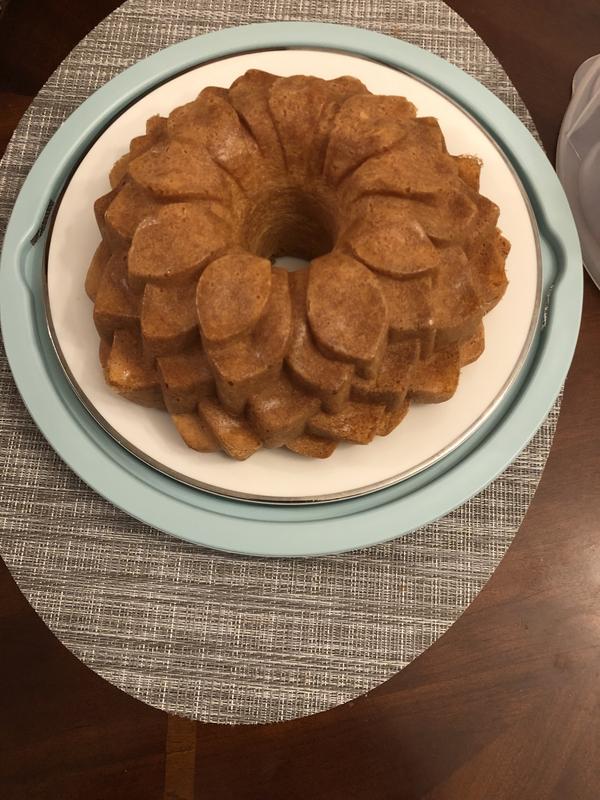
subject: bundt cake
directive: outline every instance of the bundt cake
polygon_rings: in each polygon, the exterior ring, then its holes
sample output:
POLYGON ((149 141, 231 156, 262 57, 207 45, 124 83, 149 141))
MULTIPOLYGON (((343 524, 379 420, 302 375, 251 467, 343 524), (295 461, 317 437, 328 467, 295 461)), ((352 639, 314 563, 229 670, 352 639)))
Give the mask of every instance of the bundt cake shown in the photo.
POLYGON ((499 209, 478 192, 481 163, 475 157, 449 154, 437 119, 417 116, 415 107, 404 97, 374 95, 356 78, 281 77, 251 69, 228 88, 205 88, 194 101, 148 121, 145 135, 135 138, 110 172, 111 191, 96 201, 95 211, 102 238, 87 273, 86 291, 94 303, 94 321, 100 337, 100 358, 108 384, 130 401, 167 410, 186 445, 202 452, 221 451, 243 460, 262 447, 285 447, 297 454, 321 458, 329 456, 340 441, 365 444, 392 431, 403 419, 411 402, 432 403, 448 400, 456 390, 461 367, 477 359, 484 347, 483 315, 499 301, 506 287, 505 262, 510 245, 497 228, 499 209), (283 254, 310 261, 308 268, 289 272, 272 263, 283 254))

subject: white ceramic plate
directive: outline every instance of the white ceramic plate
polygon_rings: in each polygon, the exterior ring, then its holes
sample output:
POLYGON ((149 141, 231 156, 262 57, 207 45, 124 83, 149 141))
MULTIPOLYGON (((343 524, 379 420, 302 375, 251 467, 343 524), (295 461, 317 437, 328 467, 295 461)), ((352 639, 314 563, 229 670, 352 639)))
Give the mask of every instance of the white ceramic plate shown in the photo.
POLYGON ((50 326, 59 357, 78 395, 101 425, 132 452, 151 465, 183 481, 226 496, 270 502, 316 502, 360 495, 392 484, 421 471, 462 443, 496 408, 516 378, 531 344, 539 309, 541 273, 537 232, 527 197, 510 164, 494 141, 468 114, 439 91, 408 74, 372 61, 338 52, 289 50, 248 53, 205 64, 174 78, 140 99, 111 123, 86 154, 67 185, 56 214, 48 250, 47 273, 50 326), (86 270, 99 239, 92 207, 94 199, 109 190, 108 169, 126 149, 131 138, 143 132, 146 119, 156 113, 168 114, 173 108, 192 99, 207 85, 227 86, 248 68, 260 68, 283 76, 307 72, 327 79, 348 73, 361 79, 373 93, 406 95, 417 107, 419 114, 438 117, 450 152, 478 155, 484 162, 480 190, 501 207, 500 226, 513 246, 506 265, 509 283, 505 297, 485 319, 486 350, 479 360, 462 371, 458 391, 448 403, 413 407, 400 427, 388 437, 378 438, 366 447, 341 445, 329 460, 308 460, 283 450, 262 450, 243 463, 234 462, 222 454, 200 454, 185 447, 166 413, 142 408, 118 397, 106 386, 97 358, 98 337, 92 319, 92 306, 83 289, 86 270))

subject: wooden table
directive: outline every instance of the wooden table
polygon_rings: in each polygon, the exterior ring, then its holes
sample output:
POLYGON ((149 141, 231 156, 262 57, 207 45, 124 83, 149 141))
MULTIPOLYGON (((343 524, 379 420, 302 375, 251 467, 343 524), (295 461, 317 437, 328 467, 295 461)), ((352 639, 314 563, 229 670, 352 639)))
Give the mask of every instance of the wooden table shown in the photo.
MULTIPOLYGON (((4 800, 60 799, 249 798, 264 800, 275 798, 479 800, 596 800, 600 795, 600 294, 586 278, 583 322, 577 351, 566 387, 561 417, 548 465, 529 513, 510 550, 484 591, 445 636, 401 673, 364 698, 325 713, 289 723, 259 727, 226 727, 180 721, 130 698, 85 668, 57 641, 27 603, 3 565, 0 572, 0 797, 4 800)), ((600 2, 594 0, 455 0, 451 4, 479 32, 501 61, 529 107, 549 154, 553 155, 558 128, 570 95, 570 79, 579 63, 600 50, 600 2)), ((74 45, 118 3, 113 0, 9 0, 0 22, 0 152, 39 87, 74 45)))

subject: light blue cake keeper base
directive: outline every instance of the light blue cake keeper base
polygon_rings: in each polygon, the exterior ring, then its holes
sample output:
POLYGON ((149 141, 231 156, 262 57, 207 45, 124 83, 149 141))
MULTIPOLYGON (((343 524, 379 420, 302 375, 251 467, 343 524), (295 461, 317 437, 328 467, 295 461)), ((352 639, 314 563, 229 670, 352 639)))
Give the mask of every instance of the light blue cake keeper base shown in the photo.
POLYGON ((528 131, 503 103, 471 77, 432 54, 399 40, 355 28, 319 23, 271 23, 218 31, 170 47, 127 69, 91 96, 58 130, 36 161, 17 200, 6 234, 0 269, 0 309, 5 347, 17 386, 36 424, 59 455, 92 488, 137 519, 197 544, 240 553, 274 556, 315 555, 364 547, 401 535, 438 518, 479 492, 515 458, 543 421, 560 390, 572 358, 580 321, 583 284, 579 241, 566 199, 551 165, 528 131), (336 49, 371 58, 410 72, 439 88, 470 112, 499 143, 518 173, 528 193, 538 223, 542 252, 545 307, 542 321, 521 379, 504 403, 478 432, 449 456, 422 473, 395 486, 361 498, 314 506, 268 506, 220 498, 183 485, 153 470, 124 450, 97 425, 73 394, 49 341, 42 299, 45 234, 33 246, 31 242, 51 201, 56 198, 78 159, 101 130, 122 109, 151 88, 187 68, 244 51, 288 47, 336 49))

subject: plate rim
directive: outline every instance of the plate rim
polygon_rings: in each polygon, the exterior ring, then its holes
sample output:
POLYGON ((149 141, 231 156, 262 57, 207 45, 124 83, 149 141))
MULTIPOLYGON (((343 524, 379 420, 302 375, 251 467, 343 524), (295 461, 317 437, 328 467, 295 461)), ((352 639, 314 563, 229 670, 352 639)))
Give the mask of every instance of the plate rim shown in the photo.
POLYGON ((446 92, 431 82, 415 74, 405 67, 393 66, 377 59, 351 53, 347 50, 328 48, 287 47, 251 48, 227 55, 225 59, 213 58, 186 66, 165 79, 160 79, 117 111, 99 127, 96 133, 79 154, 66 177, 53 205, 47 222, 43 269, 43 299, 48 332, 58 360, 73 390, 92 418, 120 445, 141 461, 165 475, 187 485, 233 501, 277 505, 299 505, 335 502, 359 497, 391 487, 420 473, 442 460, 468 440, 494 413, 506 398, 524 368, 533 344, 539 322, 542 298, 542 263, 540 237, 537 222, 530 199, 514 165, 496 140, 472 114, 446 92), (61 204, 82 162, 98 141, 124 113, 153 91, 208 64, 212 64, 242 55, 264 52, 285 52, 310 48, 314 52, 332 52, 370 61, 405 74, 433 91, 460 111, 486 137, 508 169, 525 205, 534 241, 536 281, 535 298, 527 333, 518 357, 504 383, 488 406, 454 439, 428 458, 399 473, 373 483, 363 484, 360 488, 319 495, 292 496, 288 497, 238 492, 199 480, 180 472, 147 454, 116 429, 95 406, 73 373, 61 346, 53 318, 48 282, 52 238, 61 204))
POLYGON ((79 476, 101 495, 140 520, 186 540, 225 551, 264 556, 307 556, 341 552, 384 542, 434 520, 467 500, 490 483, 528 442, 546 416, 560 390, 574 351, 581 311, 583 279, 578 240, 566 198, 547 159, 527 129, 499 99, 468 74, 431 53, 406 42, 366 30, 327 23, 278 23, 255 24, 214 32, 170 46, 121 73, 81 104, 46 145, 25 181, 7 228, 0 272, 2 327, 12 373, 29 411, 54 449, 79 476), (520 387, 518 402, 513 402, 491 432, 453 468, 440 473, 434 467, 424 473, 432 478, 425 486, 416 484, 408 496, 398 498, 388 489, 370 495, 380 504, 370 509, 361 498, 320 507, 338 510, 341 516, 315 520, 312 507, 295 508, 293 515, 263 506, 232 502, 190 489, 202 502, 201 508, 183 491, 165 493, 143 469, 127 468, 107 454, 109 443, 93 441, 96 433, 83 413, 75 413, 48 372, 35 327, 36 249, 30 244, 74 149, 80 148, 98 123, 98 108, 119 107, 139 86, 155 78, 157 69, 168 74, 174 62, 196 57, 198 46, 219 55, 235 52, 247 39, 264 44, 330 45, 332 40, 351 53, 375 53, 396 64, 409 64, 411 71, 441 83, 487 127, 494 131, 515 164, 533 203, 542 238, 544 269, 544 319, 526 383, 520 387), (544 178, 544 194, 536 194, 533 178, 544 178), (23 337, 22 315, 30 325, 23 337), (41 380, 48 393, 42 397, 38 389, 41 380), (65 142, 71 142, 68 157, 64 151, 65 142), (237 516, 241 505, 246 517, 237 516), (31 208, 38 210, 32 220, 31 208))

